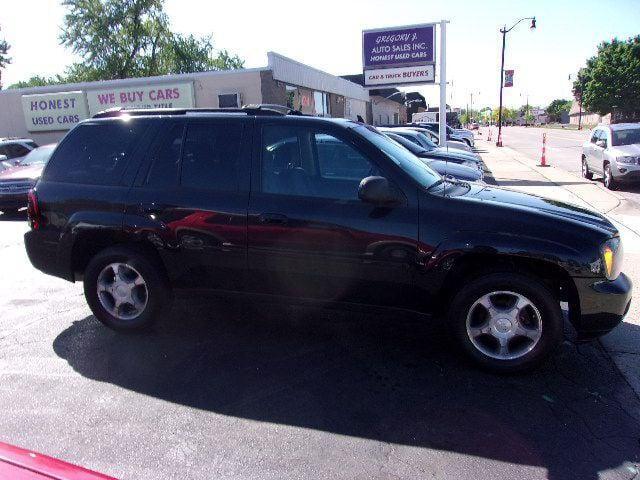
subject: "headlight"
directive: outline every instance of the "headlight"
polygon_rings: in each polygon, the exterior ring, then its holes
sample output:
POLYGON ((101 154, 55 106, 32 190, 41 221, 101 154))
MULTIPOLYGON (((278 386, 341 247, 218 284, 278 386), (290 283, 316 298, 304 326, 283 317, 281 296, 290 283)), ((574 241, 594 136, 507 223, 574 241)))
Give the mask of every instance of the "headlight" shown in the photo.
POLYGON ((615 237, 606 241, 601 248, 601 256, 605 275, 607 279, 612 280, 616 279, 620 273, 622 265, 623 253, 622 243, 619 237, 615 237))
POLYGON ((623 164, 627 164, 631 165, 639 163, 640 157, 634 156, 622 156, 616 158, 617 162, 623 164))

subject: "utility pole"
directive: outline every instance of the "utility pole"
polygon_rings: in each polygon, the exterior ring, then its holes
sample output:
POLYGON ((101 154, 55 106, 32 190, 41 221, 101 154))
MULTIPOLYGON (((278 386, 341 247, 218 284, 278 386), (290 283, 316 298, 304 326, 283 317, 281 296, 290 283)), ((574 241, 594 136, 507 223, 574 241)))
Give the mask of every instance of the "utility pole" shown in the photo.
POLYGON ((584 78, 579 77, 580 81, 580 90, 579 109, 579 113, 578 130, 581 130, 582 105, 584 89, 584 78))

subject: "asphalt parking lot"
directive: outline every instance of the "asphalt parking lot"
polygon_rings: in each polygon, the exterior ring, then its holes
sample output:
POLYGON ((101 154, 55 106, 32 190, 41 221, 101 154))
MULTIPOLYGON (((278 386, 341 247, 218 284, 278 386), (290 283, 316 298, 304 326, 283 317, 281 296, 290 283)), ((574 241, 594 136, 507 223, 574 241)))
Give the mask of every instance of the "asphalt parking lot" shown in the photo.
POLYGON ((133 335, 117 334, 105 328, 92 317, 82 295, 82 286, 40 274, 28 263, 22 242, 24 219, 0 217, 0 263, 3 272, 0 305, 0 439, 122 478, 280 478, 596 479, 631 479, 637 476, 640 457, 640 402, 598 344, 574 345, 570 332, 558 355, 542 369, 527 375, 501 377, 478 371, 458 355, 440 323, 423 317, 384 312, 355 312, 230 301, 198 297, 180 298, 152 332, 133 335))

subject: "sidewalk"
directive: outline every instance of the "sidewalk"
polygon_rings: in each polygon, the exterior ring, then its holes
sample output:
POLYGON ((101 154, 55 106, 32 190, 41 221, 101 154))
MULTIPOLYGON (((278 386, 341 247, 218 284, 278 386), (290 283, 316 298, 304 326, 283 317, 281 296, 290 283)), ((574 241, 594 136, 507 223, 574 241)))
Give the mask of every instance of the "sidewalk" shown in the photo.
POLYGON ((634 282, 634 300, 624 322, 610 333, 601 338, 601 342, 636 393, 640 396, 640 208, 614 192, 605 189, 600 185, 555 167, 541 167, 527 157, 507 147, 497 148, 494 143, 478 138, 476 146, 490 172, 488 176, 489 183, 494 179, 496 184, 504 187, 579 205, 605 214, 619 229, 625 251, 625 257, 623 270, 634 282))

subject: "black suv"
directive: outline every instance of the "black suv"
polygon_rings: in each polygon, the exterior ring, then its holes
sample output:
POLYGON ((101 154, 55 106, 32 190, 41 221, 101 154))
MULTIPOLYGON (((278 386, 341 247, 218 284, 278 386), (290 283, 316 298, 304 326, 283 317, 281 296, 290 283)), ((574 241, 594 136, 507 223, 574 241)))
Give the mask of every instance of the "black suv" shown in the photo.
POLYGON ((568 302, 570 319, 583 340, 604 334, 619 323, 630 305, 631 283, 620 271, 622 248, 616 228, 601 215, 578 207, 499 188, 444 179, 403 148, 369 126, 342 119, 328 119, 285 114, 263 106, 229 111, 173 110, 106 112, 76 126, 60 143, 29 198, 30 231, 24 236, 28 255, 35 268, 71 281, 83 279, 86 298, 97 319, 113 329, 132 330, 150 326, 169 307, 174 289, 205 289, 326 303, 367 304, 443 315, 463 349, 480 364, 501 371, 523 370, 540 362, 563 340, 562 302, 568 302))

